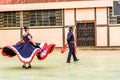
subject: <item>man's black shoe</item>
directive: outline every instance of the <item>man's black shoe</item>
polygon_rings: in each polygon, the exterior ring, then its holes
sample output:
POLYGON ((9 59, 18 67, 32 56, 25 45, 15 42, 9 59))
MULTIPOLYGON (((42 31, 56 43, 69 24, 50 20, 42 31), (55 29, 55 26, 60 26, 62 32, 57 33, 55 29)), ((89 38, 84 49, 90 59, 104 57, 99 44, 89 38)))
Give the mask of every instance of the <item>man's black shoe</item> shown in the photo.
POLYGON ((69 61, 67 61, 67 63, 72 63, 69 61))
POLYGON ((75 59, 77 60, 73 60, 75 61, 79 61, 79 59, 75 59))

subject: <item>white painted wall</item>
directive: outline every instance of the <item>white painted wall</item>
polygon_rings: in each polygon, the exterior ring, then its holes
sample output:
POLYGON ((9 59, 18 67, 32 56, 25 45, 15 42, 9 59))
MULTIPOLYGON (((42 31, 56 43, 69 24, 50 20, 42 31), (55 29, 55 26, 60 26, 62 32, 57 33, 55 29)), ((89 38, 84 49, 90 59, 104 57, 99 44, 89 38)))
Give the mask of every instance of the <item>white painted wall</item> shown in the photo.
POLYGON ((107 8, 96 8, 96 24, 99 25, 103 25, 107 24, 107 8))
POLYGON ((34 3, 30 4, 12 4, 4 5, 0 5, 0 11, 15 11, 30 10, 38 10, 53 9, 65 9, 70 8, 68 9, 73 8, 86 8, 101 7, 106 7, 114 5, 113 4, 113 0, 91 0, 89 1, 76 1, 62 2, 57 2, 43 3, 36 3, 32 4, 34 3))
POLYGON ((97 28, 96 32, 97 30, 96 38, 97 36, 97 41, 95 42, 97 42, 96 46, 107 46, 107 27, 97 27, 96 30, 97 28))
POLYGON ((110 27, 110 46, 120 46, 120 27, 110 27))
POLYGON ((65 9, 64 12, 65 25, 66 26, 75 25, 75 14, 74 9, 65 9))
POLYGON ((76 19, 77 21, 86 20, 95 20, 95 15, 94 17, 95 13, 94 8, 87 8, 89 9, 85 8, 81 8, 83 9, 76 9, 76 19))
POLYGON ((20 42, 20 30, 0 30, 0 47, 4 47, 6 45, 13 45, 16 44, 19 40, 20 42))
POLYGON ((38 43, 43 42, 52 43, 56 44, 57 47, 61 47, 63 44, 63 36, 62 29, 60 28, 53 29, 49 28, 51 29, 30 29, 30 33, 32 34, 33 38, 33 40, 36 42, 40 42, 38 43))

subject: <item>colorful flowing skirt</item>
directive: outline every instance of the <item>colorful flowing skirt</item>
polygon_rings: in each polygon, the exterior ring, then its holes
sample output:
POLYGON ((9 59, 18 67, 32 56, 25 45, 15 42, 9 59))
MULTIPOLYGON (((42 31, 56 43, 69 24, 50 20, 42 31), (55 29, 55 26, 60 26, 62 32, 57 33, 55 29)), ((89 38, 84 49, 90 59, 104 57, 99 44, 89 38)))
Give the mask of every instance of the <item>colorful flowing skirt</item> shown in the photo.
POLYGON ((52 53, 52 52, 55 48, 56 45, 55 44, 45 43, 37 43, 37 45, 38 47, 33 46, 30 42, 22 43, 19 42, 14 45, 10 46, 6 46, 2 48, 2 54, 3 56, 7 56, 11 58, 12 57, 16 56, 17 55, 20 61, 24 63, 25 64, 30 64, 35 56, 37 56, 38 60, 44 60, 48 55, 48 54, 52 53))

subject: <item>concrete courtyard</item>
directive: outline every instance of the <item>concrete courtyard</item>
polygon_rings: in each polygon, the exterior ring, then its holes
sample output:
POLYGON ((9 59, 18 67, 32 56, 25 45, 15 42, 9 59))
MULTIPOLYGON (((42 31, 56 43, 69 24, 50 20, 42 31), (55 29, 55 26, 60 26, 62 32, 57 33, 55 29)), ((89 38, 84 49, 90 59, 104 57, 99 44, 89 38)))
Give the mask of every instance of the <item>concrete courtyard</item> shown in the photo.
POLYGON ((34 59, 32 63, 32 68, 30 69, 22 69, 22 63, 18 60, 17 56, 12 58, 4 57, 0 54, 0 80, 119 80, 120 78, 120 50, 83 50, 77 49, 77 57, 81 60, 79 61, 74 63, 73 60, 72 60, 70 64, 67 64, 66 61, 68 51, 67 51, 63 54, 61 54, 59 49, 56 49, 52 54, 48 55, 48 56, 45 60, 41 61, 38 61, 36 57, 34 59))

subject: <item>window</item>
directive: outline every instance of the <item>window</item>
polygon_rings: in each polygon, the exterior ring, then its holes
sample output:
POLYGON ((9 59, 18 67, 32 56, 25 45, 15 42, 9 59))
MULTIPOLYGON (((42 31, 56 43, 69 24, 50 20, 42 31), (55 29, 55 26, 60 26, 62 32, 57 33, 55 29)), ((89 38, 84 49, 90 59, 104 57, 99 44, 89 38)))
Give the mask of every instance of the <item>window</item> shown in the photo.
POLYGON ((114 17, 112 8, 113 7, 109 8, 109 24, 120 24, 120 16, 115 16, 114 17))
POLYGON ((62 19, 63 21, 62 16, 62 10, 40 10, 36 11, 24 11, 23 14, 23 25, 26 26, 26 25, 33 26, 62 26, 62 19))
POLYGON ((0 15, 0 27, 20 27, 20 19, 19 16, 20 18, 19 12, 1 12, 0 15))
POLYGON ((23 11, 23 14, 18 11, 14 12, 16 11, 4 12, 0 12, 0 27, 20 27, 20 24, 22 24, 20 21, 20 17, 22 18, 23 16, 23 26, 62 26, 63 17, 63 13, 62 10, 34 10, 32 11, 23 11))

